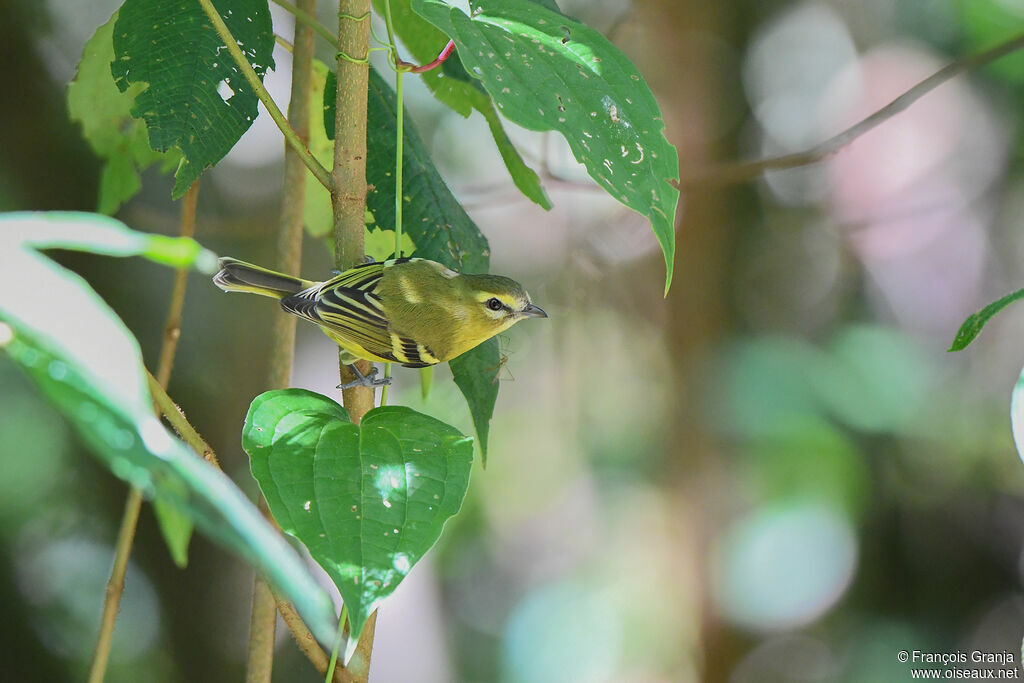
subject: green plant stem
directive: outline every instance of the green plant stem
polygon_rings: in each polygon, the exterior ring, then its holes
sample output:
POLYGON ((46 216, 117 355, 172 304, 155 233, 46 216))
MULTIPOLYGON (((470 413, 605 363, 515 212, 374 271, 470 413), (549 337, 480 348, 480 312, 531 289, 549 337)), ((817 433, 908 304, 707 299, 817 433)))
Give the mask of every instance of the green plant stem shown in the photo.
MULTIPOLYGON (((298 150, 286 143, 285 151, 281 214, 278 238, 278 271, 298 276, 301 265, 301 252, 304 222, 306 167, 298 150)), ((277 610, 275 598, 263 577, 256 573, 253 580, 247 673, 247 681, 269 683, 272 672, 277 610)), ((290 125, 304 150, 308 148, 311 117, 312 65, 314 49, 314 28, 306 23, 296 22, 292 52, 292 77, 288 114, 290 125)), ((286 389, 290 380, 294 354, 296 319, 292 316, 275 316, 272 329, 267 389, 286 389)), ((299 6, 294 9, 309 18, 315 11, 315 0, 298 0, 299 6)), ((273 519, 263 496, 259 494, 257 504, 262 513, 273 523, 273 519)))
POLYGON ((284 0, 271 0, 276 4, 294 16, 296 20, 306 25, 326 40, 337 50, 337 39, 327 28, 316 19, 315 15, 295 5, 284 0))
MULTIPOLYGON (((124 582, 142 504, 142 493, 133 486, 128 493, 116 544, 113 566, 107 583, 99 633, 89 673, 89 683, 100 683, 104 679, 120 602, 124 588, 124 582)), ((175 274, 158 363, 158 379, 150 377, 163 389, 168 385, 180 334, 181 317, 187 283, 187 269, 178 269, 175 274)), ((184 237, 193 237, 195 232, 196 211, 199 182, 195 181, 190 187, 183 198, 179 234, 184 237)), ((155 404, 154 408, 159 415, 160 409, 155 404)))
POLYGON ((345 630, 344 628, 347 615, 347 607, 343 603, 340 613, 338 627, 338 634, 332 650, 331 656, 328 668, 325 675, 325 683, 330 683, 334 675, 338 654, 342 647, 345 639, 345 630))
MULTIPOLYGON (((396 135, 397 139, 395 169, 395 237, 394 258, 400 257, 403 217, 403 146, 404 138, 403 123, 404 119, 403 88, 403 81, 404 69, 400 68, 394 34, 390 0, 384 0, 385 20, 391 57, 396 73, 396 97, 397 101, 396 122, 396 135)), ((389 385, 385 384, 382 388, 381 395, 381 406, 387 405, 389 385)), ((385 363, 384 378, 391 378, 391 363, 385 363)))
MULTIPOLYGON (((150 389, 156 403, 176 433, 198 454, 202 455, 211 465, 220 468, 219 462, 214 452, 191 424, 171 397, 161 388, 152 374, 147 371, 147 375, 150 389)), ((320 647, 315 638, 295 611, 293 606, 285 601, 275 598, 278 610, 289 627, 298 645, 320 674, 325 674, 329 663, 328 657, 320 647)), ((365 677, 359 678, 357 674, 342 667, 338 667, 334 674, 334 683, 353 683, 357 681, 365 681, 365 677)), ((361 641, 357 653, 363 661, 369 662, 369 645, 361 641)), ((372 643, 372 631, 376 616, 376 611, 364 627, 364 639, 368 628, 371 634, 370 643, 372 643)))
POLYGON ((211 0, 198 0, 228 51, 238 65, 247 81, 281 131, 290 147, 298 154, 310 171, 327 190, 333 189, 331 174, 313 157, 295 131, 290 125, 265 88, 249 62, 245 57, 211 0))
MULTIPOLYGON (((277 606, 282 618, 289 627, 298 645, 317 670, 320 675, 326 676, 330 662, 328 656, 319 645, 315 638, 295 611, 294 606, 286 601, 278 599, 277 606)), ((354 679, 350 672, 343 667, 336 667, 331 677, 324 680, 330 680, 334 683, 354 683, 354 679)), ((343 605, 341 623, 345 622, 346 609, 343 605)))
POLYGON ((390 0, 385 0, 384 6, 385 12, 385 23, 388 39, 388 45, 391 50, 393 63, 397 71, 397 67, 399 60, 397 53, 396 44, 394 33, 392 17, 391 13, 390 0))

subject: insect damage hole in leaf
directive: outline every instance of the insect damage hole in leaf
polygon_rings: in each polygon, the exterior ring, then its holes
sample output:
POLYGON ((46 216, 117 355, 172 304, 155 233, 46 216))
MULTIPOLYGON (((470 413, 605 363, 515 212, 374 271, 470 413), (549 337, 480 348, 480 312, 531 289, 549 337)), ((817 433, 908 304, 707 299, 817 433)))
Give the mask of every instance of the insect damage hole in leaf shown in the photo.
MULTIPOLYGON (((441 68, 421 73, 420 77, 435 98, 463 117, 469 117, 475 109, 484 117, 503 161, 514 183, 523 195, 546 210, 553 207, 540 182, 538 175, 527 165, 509 137, 490 97, 477 80, 467 74, 456 51, 442 63, 441 68)), ((412 11, 409 0, 391 0, 390 5, 395 32, 415 60, 429 63, 450 40, 441 31, 412 11)), ((383 14, 384 0, 374 0, 374 7, 383 14)))
POLYGON ((666 293, 671 282, 675 245, 675 213, 680 193, 669 181, 678 179, 678 160, 676 150, 663 135, 664 124, 656 101, 633 64, 598 32, 559 13, 525 0, 490 0, 469 15, 438 0, 411 0, 413 9, 456 42, 461 60, 470 75, 480 80, 504 116, 524 127, 536 131, 556 130, 565 137, 573 153, 599 185, 619 201, 648 217, 666 260, 666 293), (567 30, 572 40, 565 41, 567 30))
MULTIPOLYGON (((194 0, 126 0, 119 11, 113 34, 115 59, 110 68, 118 86, 124 92, 137 83, 149 86, 137 94, 132 116, 146 120, 150 143, 158 152, 178 147, 185 156, 177 171, 173 197, 178 199, 206 168, 216 163, 232 148, 257 116, 258 97, 248 84, 199 4, 194 0)), ((216 0, 216 7, 260 80, 274 65, 272 55, 274 37, 268 5, 265 0, 216 0)))

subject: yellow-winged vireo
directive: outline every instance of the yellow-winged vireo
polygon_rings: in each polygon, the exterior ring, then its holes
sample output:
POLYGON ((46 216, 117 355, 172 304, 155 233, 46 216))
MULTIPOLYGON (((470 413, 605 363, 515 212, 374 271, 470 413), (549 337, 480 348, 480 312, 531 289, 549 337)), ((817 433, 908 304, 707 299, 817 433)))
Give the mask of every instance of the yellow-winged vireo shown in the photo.
POLYGON ((532 302, 524 287, 507 276, 460 274, 436 262, 418 258, 402 258, 362 264, 323 282, 304 280, 230 258, 220 258, 221 269, 214 277, 214 283, 224 291, 250 292, 279 299, 283 310, 315 323, 340 346, 341 361, 349 365, 359 380, 344 386, 377 386, 388 383, 390 378, 374 379, 376 368, 365 377, 352 364, 358 359, 380 362, 398 362, 407 367, 424 367, 453 359, 523 319, 531 317, 547 318, 547 314, 532 302))

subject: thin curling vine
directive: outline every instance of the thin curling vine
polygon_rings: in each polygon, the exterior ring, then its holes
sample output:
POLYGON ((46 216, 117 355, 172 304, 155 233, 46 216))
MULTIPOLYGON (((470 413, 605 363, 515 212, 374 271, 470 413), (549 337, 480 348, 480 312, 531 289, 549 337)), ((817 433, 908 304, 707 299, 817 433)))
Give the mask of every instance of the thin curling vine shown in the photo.
MULTIPOLYGON (((385 18, 388 41, 389 55, 396 79, 395 91, 397 104, 395 115, 396 140, 395 149, 395 190, 394 229, 395 235, 393 256, 398 259, 402 254, 403 208, 403 183, 404 115, 403 86, 404 63, 399 60, 393 26, 390 0, 385 0, 385 18)), ((382 386, 380 406, 387 405, 389 383, 382 386)), ((388 379, 391 375, 391 363, 385 363, 384 377, 388 379)))

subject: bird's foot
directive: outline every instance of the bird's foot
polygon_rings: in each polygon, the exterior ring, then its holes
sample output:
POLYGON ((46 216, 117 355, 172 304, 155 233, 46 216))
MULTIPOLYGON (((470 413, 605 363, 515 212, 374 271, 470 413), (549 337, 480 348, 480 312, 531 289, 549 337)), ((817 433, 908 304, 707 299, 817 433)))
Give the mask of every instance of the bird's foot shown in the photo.
MULTIPOLYGON (((372 256, 368 255, 364 255, 363 260, 363 264, 370 264, 376 262, 372 256)), ((331 269, 330 274, 335 277, 342 274, 344 271, 337 269, 331 269)))
POLYGON ((338 385, 337 388, 343 390, 359 387, 365 387, 374 388, 391 384, 391 378, 387 377, 375 378, 378 373, 378 369, 374 367, 364 376, 354 364, 348 364, 347 366, 357 378, 353 381, 338 385))

